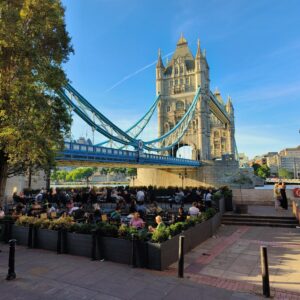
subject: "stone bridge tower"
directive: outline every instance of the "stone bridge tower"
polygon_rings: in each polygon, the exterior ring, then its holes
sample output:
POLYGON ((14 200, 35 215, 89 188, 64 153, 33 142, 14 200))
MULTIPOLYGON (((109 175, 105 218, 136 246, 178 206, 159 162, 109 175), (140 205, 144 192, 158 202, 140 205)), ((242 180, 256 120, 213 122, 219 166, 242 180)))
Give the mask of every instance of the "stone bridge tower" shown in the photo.
MULTIPOLYGON (((194 117, 186 133, 180 143, 168 154, 175 155, 179 147, 187 145, 192 147, 192 159, 209 160, 227 153, 234 153, 233 145, 234 135, 234 124, 223 124, 211 113, 209 104, 210 98, 210 88, 209 67, 206 58, 205 50, 201 51, 199 39, 195 58, 189 49, 187 40, 181 35, 177 43, 176 49, 170 61, 164 66, 159 49, 158 60, 156 67, 156 93, 161 95, 161 99, 158 105, 158 135, 160 136, 167 132, 175 126, 188 109, 192 102, 198 87, 201 86, 201 91, 200 98, 197 105, 194 117)), ((233 108, 230 100, 226 105, 222 104, 228 113, 233 117, 233 108)), ((221 103, 223 101, 220 95, 218 100, 221 103)))

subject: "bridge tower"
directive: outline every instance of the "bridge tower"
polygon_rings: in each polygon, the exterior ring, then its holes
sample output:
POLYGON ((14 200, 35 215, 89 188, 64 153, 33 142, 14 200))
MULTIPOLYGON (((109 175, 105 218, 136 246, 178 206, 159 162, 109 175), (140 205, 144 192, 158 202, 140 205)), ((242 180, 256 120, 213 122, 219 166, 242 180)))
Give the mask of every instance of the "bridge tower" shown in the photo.
POLYGON ((210 109, 209 103, 210 99, 210 87, 209 66, 207 62, 205 50, 201 50, 200 43, 198 39, 197 51, 194 57, 188 46, 187 40, 182 35, 177 43, 176 49, 170 61, 164 66, 161 55, 161 51, 158 52, 158 59, 156 67, 156 93, 161 95, 161 99, 158 105, 158 135, 160 136, 167 132, 175 126, 187 110, 191 103, 199 86, 201 87, 201 92, 195 113, 194 118, 179 145, 178 145, 167 154, 175 155, 179 147, 187 145, 192 147, 192 159, 205 160, 209 160, 213 158, 220 157, 224 154, 234 154, 234 111, 230 98, 225 106, 225 104, 218 90, 215 95, 223 108, 230 116, 232 122, 225 124, 219 120, 217 116, 213 115, 210 109))

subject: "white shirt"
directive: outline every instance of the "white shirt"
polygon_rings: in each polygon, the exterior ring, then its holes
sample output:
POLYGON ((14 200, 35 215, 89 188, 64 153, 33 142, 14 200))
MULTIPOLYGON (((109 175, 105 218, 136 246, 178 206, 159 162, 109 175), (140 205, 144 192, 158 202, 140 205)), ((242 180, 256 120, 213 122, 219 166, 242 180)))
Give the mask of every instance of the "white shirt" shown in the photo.
POLYGON ((211 201, 212 199, 212 194, 211 193, 207 193, 205 196, 205 201, 211 201))
POLYGON ((137 201, 140 202, 144 201, 145 195, 143 191, 141 189, 139 192, 138 190, 136 197, 137 197, 137 201))
POLYGON ((200 212, 198 208, 193 206, 189 208, 189 215, 192 216, 198 216, 200 212))

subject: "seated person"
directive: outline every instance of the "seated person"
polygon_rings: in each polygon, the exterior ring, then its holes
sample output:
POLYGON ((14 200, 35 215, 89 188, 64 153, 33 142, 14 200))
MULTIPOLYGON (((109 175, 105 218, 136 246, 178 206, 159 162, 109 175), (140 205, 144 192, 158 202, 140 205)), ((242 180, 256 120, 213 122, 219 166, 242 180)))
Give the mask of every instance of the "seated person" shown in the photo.
POLYGON ((189 209, 189 215, 192 217, 196 217, 200 215, 201 214, 199 208, 197 207, 197 203, 195 202, 194 201, 192 205, 189 209))
POLYGON ((158 215, 157 217, 156 215, 155 222, 157 223, 157 227, 155 228, 154 228, 151 226, 148 227, 149 232, 155 232, 157 230, 161 230, 165 228, 166 227, 162 220, 162 217, 158 215))
POLYGON ((135 212, 132 217, 129 224, 132 227, 136 227, 134 228, 140 229, 144 228, 145 224, 143 220, 140 218, 140 214, 137 212, 135 212))
POLYGON ((121 210, 119 206, 116 206, 116 207, 115 211, 112 212, 110 216, 111 220, 116 222, 120 222, 121 218, 121 210))
POLYGON ((179 222, 184 222, 186 219, 186 214, 183 208, 181 207, 179 207, 177 216, 176 217, 176 221, 179 222))
POLYGON ((1 206, 0 207, 0 219, 3 218, 4 218, 5 214, 5 213, 1 206))
POLYGON ((157 202, 153 202, 149 207, 149 211, 150 213, 159 214, 162 212, 162 208, 158 206, 157 202))
POLYGON ((184 201, 184 197, 185 197, 183 190, 182 192, 182 189, 178 189, 180 190, 176 193, 175 194, 175 198, 174 198, 176 203, 180 203, 181 205, 184 201))

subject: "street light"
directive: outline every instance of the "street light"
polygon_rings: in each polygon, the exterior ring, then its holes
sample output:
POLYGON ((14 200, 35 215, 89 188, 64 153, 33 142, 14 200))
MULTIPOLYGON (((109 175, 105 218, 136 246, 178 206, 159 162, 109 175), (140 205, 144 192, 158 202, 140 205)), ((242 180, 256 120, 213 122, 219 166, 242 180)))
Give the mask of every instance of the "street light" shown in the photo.
POLYGON ((131 178, 133 185, 131 186, 134 186, 134 182, 137 177, 138 176, 133 175, 129 177, 131 178))
POLYGON ((179 177, 182 181, 182 190, 184 185, 184 179, 187 177, 187 173, 185 168, 184 174, 179 173, 179 177))

